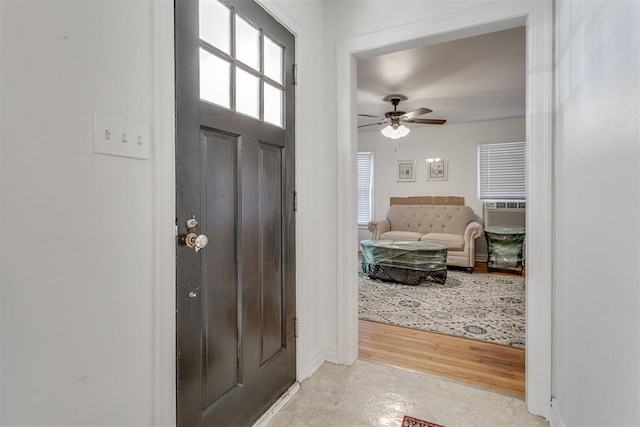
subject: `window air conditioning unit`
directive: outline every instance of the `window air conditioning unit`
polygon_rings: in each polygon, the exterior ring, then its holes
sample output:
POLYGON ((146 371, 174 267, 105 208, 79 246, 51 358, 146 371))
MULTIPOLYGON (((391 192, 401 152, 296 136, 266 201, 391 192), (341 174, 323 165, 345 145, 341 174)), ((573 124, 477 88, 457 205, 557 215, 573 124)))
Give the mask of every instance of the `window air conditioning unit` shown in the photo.
POLYGON ((483 211, 484 228, 491 227, 526 227, 526 202, 485 202, 483 211))

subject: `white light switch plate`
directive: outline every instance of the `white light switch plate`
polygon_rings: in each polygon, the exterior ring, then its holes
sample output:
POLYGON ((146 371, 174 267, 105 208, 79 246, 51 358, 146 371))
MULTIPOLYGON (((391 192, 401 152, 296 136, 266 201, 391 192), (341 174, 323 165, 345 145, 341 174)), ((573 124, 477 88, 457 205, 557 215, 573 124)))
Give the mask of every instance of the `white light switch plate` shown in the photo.
POLYGON ((150 138, 149 125, 141 122, 137 122, 120 117, 96 112, 94 116, 93 151, 96 153, 141 159, 150 159, 150 138))

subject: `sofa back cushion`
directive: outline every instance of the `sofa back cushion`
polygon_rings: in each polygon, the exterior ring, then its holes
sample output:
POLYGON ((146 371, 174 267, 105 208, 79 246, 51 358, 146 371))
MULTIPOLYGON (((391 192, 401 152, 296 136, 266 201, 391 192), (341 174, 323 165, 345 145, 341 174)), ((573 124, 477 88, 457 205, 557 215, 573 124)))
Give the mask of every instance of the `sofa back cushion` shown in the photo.
POLYGON ((427 205, 392 205, 387 214, 387 218, 390 222, 392 231, 404 231, 419 232, 423 234, 432 233, 437 233, 464 234, 467 225, 471 222, 475 221, 475 215, 472 209, 467 206, 427 205))

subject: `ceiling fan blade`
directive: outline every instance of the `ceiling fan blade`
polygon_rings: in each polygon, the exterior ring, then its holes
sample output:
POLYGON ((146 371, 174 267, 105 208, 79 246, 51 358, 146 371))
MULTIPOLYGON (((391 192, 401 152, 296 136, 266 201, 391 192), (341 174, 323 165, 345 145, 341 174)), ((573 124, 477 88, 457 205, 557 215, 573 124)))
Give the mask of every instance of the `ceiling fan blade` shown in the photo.
POLYGON ((379 115, 375 115, 363 114, 358 114, 358 116, 364 117, 381 118, 379 115))
POLYGON ((400 120, 406 121, 406 120, 415 118, 416 117, 429 113, 433 112, 432 111, 431 109, 426 108, 422 107, 424 108, 419 108, 415 110, 405 113, 402 117, 401 115, 400 120))
POLYGON ((363 125, 358 126, 358 128, 360 128, 370 126, 385 124, 387 122, 378 122, 380 123, 375 123, 363 125))
POLYGON ((446 120, 442 119, 411 119, 409 120, 405 120, 406 124, 407 123, 428 124, 441 125, 446 123, 446 120))

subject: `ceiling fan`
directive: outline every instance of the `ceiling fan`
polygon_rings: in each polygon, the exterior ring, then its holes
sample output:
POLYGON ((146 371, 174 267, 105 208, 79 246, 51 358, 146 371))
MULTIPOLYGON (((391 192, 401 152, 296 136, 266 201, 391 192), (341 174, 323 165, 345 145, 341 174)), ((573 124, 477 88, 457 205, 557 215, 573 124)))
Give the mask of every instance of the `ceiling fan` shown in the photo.
POLYGON ((440 119, 421 119, 416 117, 432 112, 432 110, 424 107, 408 112, 396 110, 400 102, 408 99, 405 95, 389 95, 383 98, 385 102, 390 101, 393 106, 393 111, 386 112, 383 117, 365 114, 358 114, 358 116, 376 118, 380 120, 379 122, 357 126, 359 128, 384 124, 389 125, 380 131, 386 136, 393 139, 397 139, 407 135, 410 130, 401 123, 429 124, 438 125, 446 124, 446 120, 440 119))

